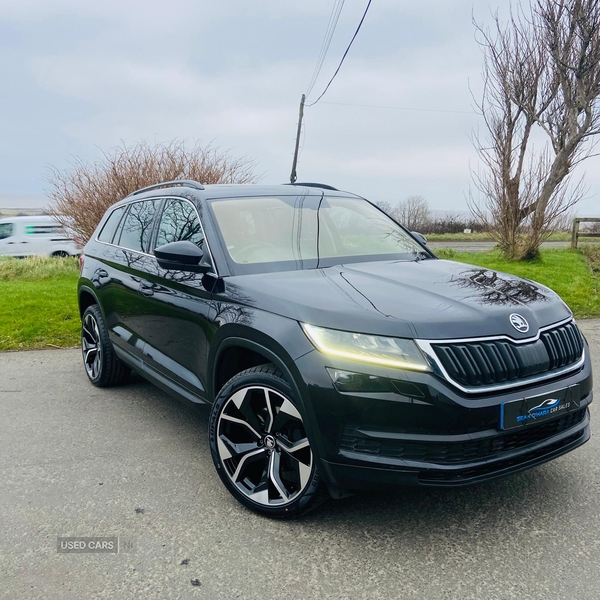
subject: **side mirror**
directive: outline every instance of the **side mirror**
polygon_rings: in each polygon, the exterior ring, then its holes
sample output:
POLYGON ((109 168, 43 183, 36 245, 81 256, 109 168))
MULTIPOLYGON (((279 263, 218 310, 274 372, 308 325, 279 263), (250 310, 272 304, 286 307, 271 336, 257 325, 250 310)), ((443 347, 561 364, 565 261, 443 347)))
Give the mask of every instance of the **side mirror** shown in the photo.
POLYGON ((420 233, 412 231, 411 234, 415 239, 423 245, 427 245, 427 238, 423 235, 420 233))
POLYGON ((175 241, 155 248, 154 253, 160 267, 167 270, 175 270, 202 273, 210 271, 212 267, 204 258, 204 251, 190 241, 175 241))

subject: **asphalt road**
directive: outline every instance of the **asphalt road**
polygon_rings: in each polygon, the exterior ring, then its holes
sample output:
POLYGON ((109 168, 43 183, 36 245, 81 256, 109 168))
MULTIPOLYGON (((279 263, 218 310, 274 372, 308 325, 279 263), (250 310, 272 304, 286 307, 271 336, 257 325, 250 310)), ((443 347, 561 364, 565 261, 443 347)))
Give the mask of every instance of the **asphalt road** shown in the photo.
MULTIPOLYGON (((0 599, 211 599, 425 599, 429 600, 496 599, 597 599, 600 595, 600 441, 598 436, 573 453, 525 473, 463 490, 404 489, 392 494, 366 494, 326 504, 300 521, 274 522, 250 513, 229 496, 215 474, 207 445, 207 411, 188 409, 140 379, 120 388, 99 391, 87 382, 77 350, 0 353, 0 599), (134 543, 133 551, 116 554, 58 554, 57 536, 119 536, 134 543)), ((592 345, 596 373, 600 372, 600 320, 580 323, 592 345)), ((598 401, 591 408, 596 427, 600 423, 598 401)))

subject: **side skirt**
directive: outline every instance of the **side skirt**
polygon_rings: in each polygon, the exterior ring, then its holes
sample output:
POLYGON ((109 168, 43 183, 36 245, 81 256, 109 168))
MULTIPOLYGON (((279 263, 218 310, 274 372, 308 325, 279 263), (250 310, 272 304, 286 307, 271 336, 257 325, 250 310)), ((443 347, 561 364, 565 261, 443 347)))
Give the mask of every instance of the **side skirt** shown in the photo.
POLYGON ((173 396, 186 404, 195 406, 209 404, 206 400, 191 392, 171 379, 165 376, 137 357, 134 356, 116 344, 112 344, 119 359, 125 363, 146 379, 167 393, 173 396))

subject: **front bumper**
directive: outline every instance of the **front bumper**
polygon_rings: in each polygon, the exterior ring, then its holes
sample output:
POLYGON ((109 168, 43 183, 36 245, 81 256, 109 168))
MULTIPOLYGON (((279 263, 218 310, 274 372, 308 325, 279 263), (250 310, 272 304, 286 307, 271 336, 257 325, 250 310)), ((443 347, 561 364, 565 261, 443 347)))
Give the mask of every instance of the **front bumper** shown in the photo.
POLYGON ((305 383, 305 407, 312 435, 312 442, 319 456, 322 474, 329 485, 342 489, 370 489, 401 485, 456 486, 472 484, 523 470, 541 464, 564 454, 585 443, 590 437, 590 419, 588 407, 593 398, 589 350, 586 345, 586 361, 578 371, 544 383, 485 396, 467 395, 434 374, 401 371, 384 367, 367 366, 348 361, 333 360, 317 351, 309 353, 295 361, 305 383), (500 429, 500 405, 505 402, 552 393, 574 385, 579 385, 580 399, 579 408, 554 419, 512 430, 500 429), (342 393, 336 389, 325 367, 368 374, 393 383, 392 392, 342 393))

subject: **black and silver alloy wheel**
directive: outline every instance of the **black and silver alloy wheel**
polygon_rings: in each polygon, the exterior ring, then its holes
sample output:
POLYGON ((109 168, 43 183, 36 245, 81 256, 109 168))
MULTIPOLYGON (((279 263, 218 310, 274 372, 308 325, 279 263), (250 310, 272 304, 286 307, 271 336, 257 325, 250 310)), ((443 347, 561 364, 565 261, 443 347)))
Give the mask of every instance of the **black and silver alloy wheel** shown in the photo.
POLYGON ((81 340, 83 361, 86 373, 89 379, 95 386, 102 387, 114 385, 124 382, 130 374, 130 368, 120 361, 117 357, 109 337, 102 313, 98 305, 94 304, 86 308, 82 316, 81 340))
POLYGON ((92 380, 96 380, 101 372, 102 356, 99 327, 94 314, 87 311, 82 322, 82 329, 81 333, 83 360, 88 377, 92 380))
POLYGON ((226 384, 216 400, 211 417, 211 447, 219 475, 230 491, 245 505, 263 514, 276 517, 293 516, 305 511, 313 501, 319 480, 314 457, 302 417, 291 398, 291 390, 279 372, 271 365, 265 365, 242 372, 226 384))

